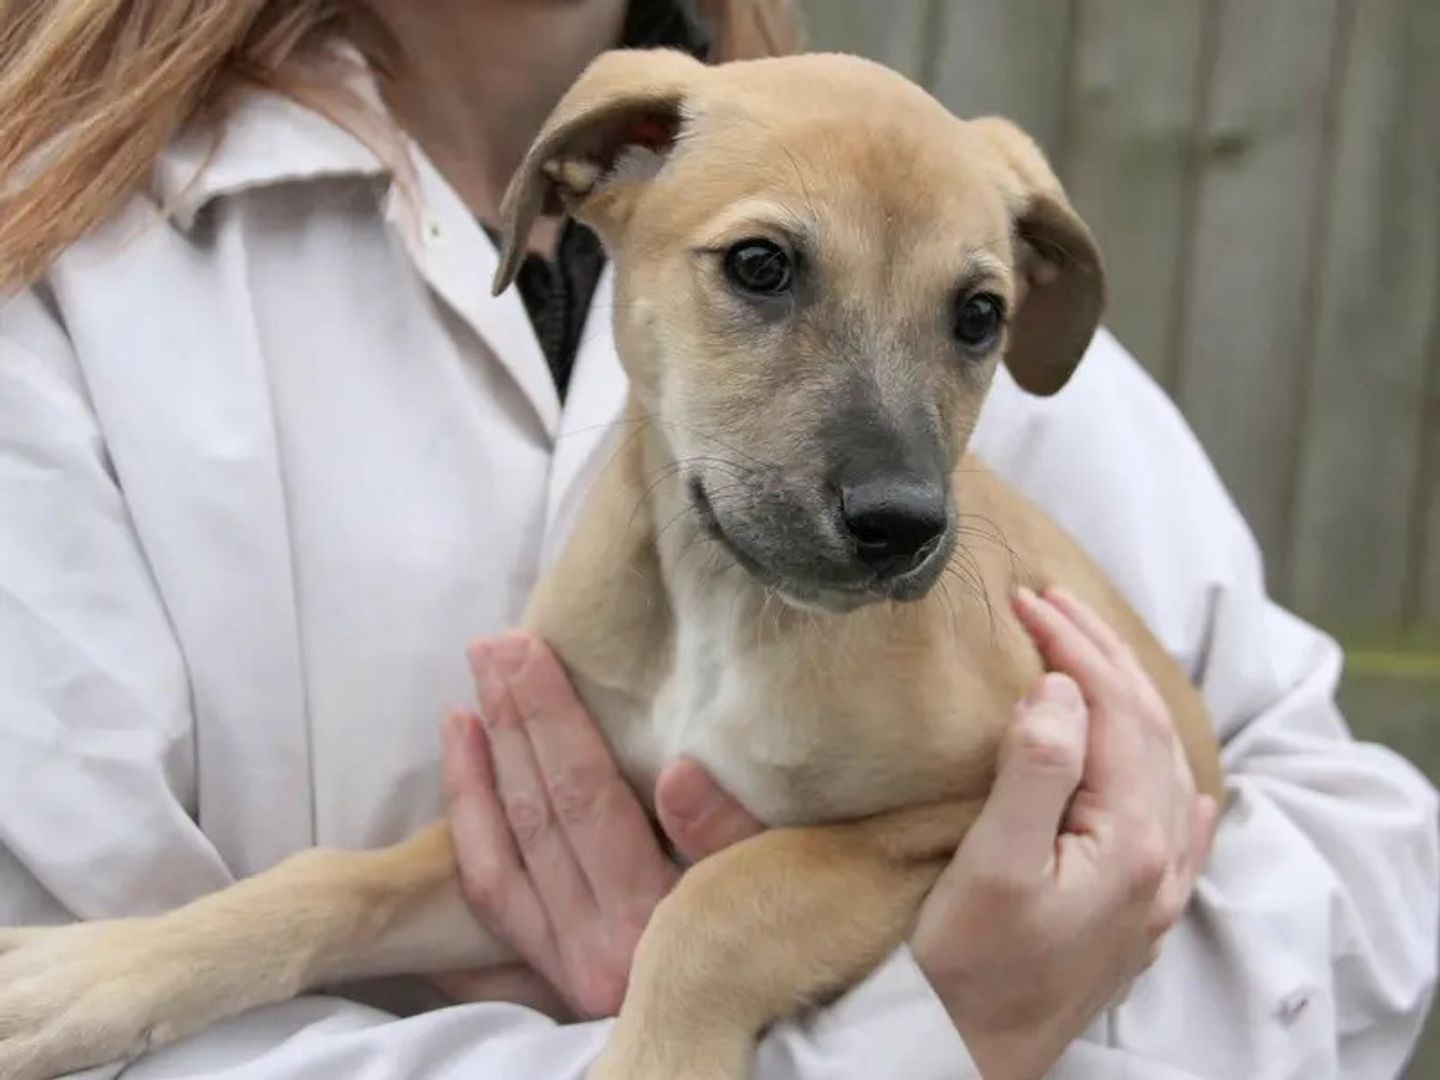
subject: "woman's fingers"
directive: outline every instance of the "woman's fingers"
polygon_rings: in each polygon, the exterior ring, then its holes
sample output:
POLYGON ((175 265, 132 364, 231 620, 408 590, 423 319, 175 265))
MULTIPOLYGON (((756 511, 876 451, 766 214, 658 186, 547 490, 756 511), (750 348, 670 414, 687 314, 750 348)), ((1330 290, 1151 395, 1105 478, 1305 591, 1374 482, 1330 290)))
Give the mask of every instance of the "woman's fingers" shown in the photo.
POLYGON ((678 875, 663 853, 638 800, 624 782, 600 734, 575 695, 556 656, 531 635, 517 633, 474 645, 470 654, 480 700, 493 789, 492 817, 501 822, 512 850, 519 852, 514 870, 534 898, 530 918, 542 918, 549 929, 554 963, 535 966, 582 1016, 613 1015, 624 995, 635 946, 654 908, 678 875))
POLYGON ((1087 700, 1114 687, 1116 667, 1102 649, 1056 606, 1027 588, 1021 587, 1014 592, 1012 606, 1023 627, 1027 630, 1048 667, 1071 677, 1080 687, 1087 700))
POLYGON ((1055 607, 1103 653, 1115 663, 1120 664, 1129 653, 1128 647, 1111 626, 1088 605, 1067 589, 1060 586, 1053 586, 1044 590, 1043 599, 1055 607))
POLYGON ((957 860, 946 873, 976 874, 1006 889, 1030 889, 1048 873, 1054 860, 1056 843, 1071 799, 1082 779, 1087 739, 1087 712, 1078 688, 1068 676, 1046 674, 1017 709, 1016 716, 1004 738, 996 780, 979 817, 962 846, 963 860, 957 860))
POLYGON ((1137 751, 1137 760, 1127 767, 1140 769, 1129 792, 1139 795, 1138 782, 1148 783, 1154 791, 1144 811, 1159 821, 1170 841, 1172 871, 1178 876, 1190 847, 1194 782, 1175 731, 1165 701, 1133 651, 1094 610, 1062 586, 1047 589, 1043 598, 1099 647, 1114 667, 1118 683, 1125 692, 1115 700, 1116 716, 1129 716, 1128 732, 1101 730, 1108 750, 1137 751))
POLYGON ((1217 803, 1209 796, 1192 797, 1183 813, 1187 820, 1184 844, 1152 903, 1148 930, 1157 941, 1182 918, 1193 894, 1196 883, 1209 851, 1217 821, 1217 803))
POLYGON ((552 916, 562 912, 571 920, 593 918, 597 902, 572 850, 551 809, 547 788, 511 688, 523 665, 523 639, 503 639, 473 653, 481 705, 481 716, 488 742, 499 803, 526 870, 552 917, 557 933, 565 933, 575 924, 552 916))
POLYGON ((662 771, 656 785, 656 806, 661 825, 679 853, 689 862, 695 862, 762 831, 764 825, 723 789, 699 763, 689 758, 680 758, 662 771))
POLYGON ((1195 798, 1191 816, 1191 825, 1185 863, 1185 872, 1188 885, 1187 894, 1193 886, 1208 857, 1219 821, 1219 809, 1217 801, 1209 795, 1200 795, 1195 798))
POLYGON ((569 1005, 549 983, 531 968, 523 964, 512 964, 476 971, 448 972, 429 976, 427 980, 456 1003, 501 1002, 524 1005, 562 1022, 573 1021, 576 1017, 569 1005))
POLYGON ((488 747, 476 714, 454 709, 446 717, 443 735, 443 777, 448 813, 463 895, 472 908, 525 958, 551 978, 559 974, 557 954, 548 917, 524 869, 496 793, 488 747))
POLYGON ((1136 780, 1146 776, 1145 746, 1139 724, 1134 716, 1129 674, 1060 609, 1045 598, 1023 588, 1015 591, 1014 610, 1050 668, 1074 678, 1090 710, 1089 741, 1085 765, 1087 786, 1136 801, 1136 780))
POLYGON ((1075 674, 1091 707, 1090 741, 1082 800, 1093 812, 1090 817, 1114 832, 1134 890, 1142 891, 1154 882, 1153 927, 1165 929, 1180 915, 1194 881, 1191 857, 1196 842, 1195 785, 1164 701, 1133 652, 1095 611, 1064 589, 1053 588, 1041 597, 1020 589, 1016 597, 1016 611, 1051 665, 1075 674))
POLYGON ((624 781, 602 737, 573 690, 556 656, 545 644, 529 636, 512 635, 500 641, 498 648, 507 651, 514 664, 508 677, 510 693, 543 780, 551 814, 600 908, 610 910, 642 902, 647 910, 671 887, 677 874, 662 854, 641 804, 624 781))

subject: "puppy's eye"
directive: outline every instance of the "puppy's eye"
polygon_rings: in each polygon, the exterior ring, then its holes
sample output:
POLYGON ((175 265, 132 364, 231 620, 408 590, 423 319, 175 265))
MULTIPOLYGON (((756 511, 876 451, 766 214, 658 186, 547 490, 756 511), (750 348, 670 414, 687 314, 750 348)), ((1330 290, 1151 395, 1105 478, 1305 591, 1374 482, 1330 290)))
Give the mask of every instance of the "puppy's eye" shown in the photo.
POLYGON ((764 296, 777 295, 787 290, 791 283, 791 259, 785 250, 772 241, 757 238, 742 240, 731 246, 725 254, 724 269, 727 278, 739 288, 747 292, 764 296))
POLYGON ((957 309, 954 330, 956 338, 968 349, 981 352, 994 344, 1004 324, 1005 311, 1003 298, 990 293, 975 293, 963 299, 957 309))

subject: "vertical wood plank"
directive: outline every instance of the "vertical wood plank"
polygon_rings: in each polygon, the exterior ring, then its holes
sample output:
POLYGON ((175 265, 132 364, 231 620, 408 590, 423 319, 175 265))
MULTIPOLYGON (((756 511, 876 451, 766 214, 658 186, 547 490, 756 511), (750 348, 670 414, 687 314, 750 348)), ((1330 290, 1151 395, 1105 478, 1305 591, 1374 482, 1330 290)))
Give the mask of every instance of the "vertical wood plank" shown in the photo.
POLYGON ((1412 510, 1414 549, 1412 553, 1413 571, 1408 585, 1406 619, 1407 629, 1421 641, 1440 642, 1440 289, 1436 290, 1431 313, 1433 324, 1428 376, 1422 393, 1423 415, 1421 438, 1421 470, 1418 476, 1412 510))
MULTIPOLYGON (((1424 502, 1416 509, 1424 515, 1426 541, 1419 560, 1420 571, 1417 584, 1419 598, 1407 627, 1408 631, 1419 639, 1431 641, 1440 639, 1440 500, 1432 487, 1424 497, 1424 502)), ((1431 436, 1428 457, 1430 477, 1440 477, 1440 437, 1431 436)), ((1440 432, 1440 393, 1431 399, 1431 430, 1440 432)))
POLYGON ((1204 0, 1080 0, 1077 11, 1063 179, 1074 203, 1096 233, 1109 265, 1111 305, 1106 321, 1148 370, 1170 389, 1174 379, 1169 349, 1183 266, 1186 187, 1201 61, 1206 5, 1204 0))
MULTIPOLYGON (((1406 627, 1419 643, 1433 645, 1440 644, 1440 271, 1437 271, 1430 303, 1431 332, 1427 373, 1421 392, 1420 464, 1412 500, 1412 572, 1407 583, 1406 627)), ((1428 0, 1412 0, 1410 42, 1417 55, 1433 60, 1440 52, 1440 11, 1428 0)), ((1414 130, 1425 126, 1433 135, 1435 127, 1434 106, 1436 99, 1432 72, 1430 97, 1412 97, 1405 105, 1406 124, 1414 130)), ((1432 176, 1432 200, 1429 209, 1433 215, 1440 200, 1440 165, 1432 176)), ((1440 1019, 1431 1023, 1440 1032, 1440 1019)), ((1440 1033, 1433 1041, 1440 1047, 1440 1033)))
POLYGON ((1436 297, 1440 297, 1440 124, 1433 111, 1440 99, 1440 7, 1431 0, 1366 0, 1356 8, 1346 83, 1341 97, 1329 246, 1318 296, 1318 331, 1302 442, 1295 518, 1292 530, 1294 603, 1298 608, 1343 630, 1373 632, 1398 625, 1404 612, 1412 565, 1412 502, 1419 497, 1425 388, 1436 297))
POLYGON ((1205 103, 1202 168, 1194 220, 1190 293, 1184 305, 1178 343, 1178 397, 1254 530, 1279 581, 1284 581, 1287 504, 1291 493, 1293 449, 1308 341, 1307 278, 1326 154, 1326 103, 1330 85, 1337 0, 1221 0, 1217 15, 1215 64, 1205 103))
POLYGON ((929 14, 930 0, 890 0, 882 5, 870 0, 804 0, 802 7, 807 33, 807 47, 812 51, 851 53, 877 60, 914 79, 920 79, 923 73, 926 23, 929 14))
POLYGON ((1071 36, 1072 4, 1064 0, 942 0, 938 30, 939 56, 933 91, 950 108, 963 117, 994 113, 1005 116, 1023 127, 1055 159, 1062 149, 1071 36))

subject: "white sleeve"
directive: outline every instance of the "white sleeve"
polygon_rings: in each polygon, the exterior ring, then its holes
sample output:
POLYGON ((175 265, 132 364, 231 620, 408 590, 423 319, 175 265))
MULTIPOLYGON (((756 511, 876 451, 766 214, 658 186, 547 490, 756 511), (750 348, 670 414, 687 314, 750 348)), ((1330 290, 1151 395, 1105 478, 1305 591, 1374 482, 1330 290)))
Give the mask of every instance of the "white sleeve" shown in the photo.
MULTIPOLYGON (((313 1080, 341 1076, 400 1076, 423 1080, 474 1080, 478 1077, 533 1080, 581 1080, 604 1044, 611 1022, 561 1025, 520 1006, 493 1004, 458 1006, 403 1019, 357 1004, 332 998, 305 998, 249 1012, 156 1053, 124 1069, 124 1080, 313 1080)), ((904 949, 838 1002, 803 1019, 778 1024, 763 1040, 757 1058, 754 1080, 874 1080, 878 1077, 903 1077, 907 1080, 974 1080, 978 1077, 949 1019, 904 949)), ((87 1080, 116 1080, 119 1065, 79 1073, 87 1080)))
POLYGON ((0 305, 0 659, 0 923, 43 922, 139 913, 139 907, 172 906, 228 883, 226 869, 184 808, 192 782, 191 722, 187 682, 181 657, 106 456, 78 366, 43 293, 35 290, 0 305))
MULTIPOLYGON (((1412 1049, 1428 1008, 1437 964, 1437 807, 1434 789, 1409 763, 1387 749, 1353 741, 1333 701, 1342 660, 1335 642, 1275 605, 1266 595, 1260 558, 1251 535, 1179 412, 1112 337, 1101 335, 1068 389, 1048 401, 1025 397, 1002 375, 976 446, 997 471, 1058 519, 1099 562, 1200 685, 1220 734, 1230 799, 1213 853, 1187 917, 1167 940, 1160 960, 1090 1035, 1144 1077, 1163 1061, 1205 1076, 1394 1077, 1412 1049)), ((1057 1070, 1056 1075, 1116 1075, 1109 1071, 1057 1070)))

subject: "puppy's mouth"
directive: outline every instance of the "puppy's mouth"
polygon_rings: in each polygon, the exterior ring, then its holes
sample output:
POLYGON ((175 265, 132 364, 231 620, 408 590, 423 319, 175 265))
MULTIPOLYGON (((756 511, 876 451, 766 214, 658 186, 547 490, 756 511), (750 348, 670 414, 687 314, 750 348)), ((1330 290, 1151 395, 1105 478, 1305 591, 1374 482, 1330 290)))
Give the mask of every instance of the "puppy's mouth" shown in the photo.
POLYGON ((692 476, 689 481, 689 494, 705 532, 722 546, 746 572, 768 584, 778 584, 777 576, 727 533, 717 514, 701 479, 697 476, 692 476))
POLYGON ((950 545, 949 535, 936 544, 929 554, 903 574, 887 578, 868 576, 844 580, 826 579, 816 576, 803 578, 781 572, 750 550, 726 529, 699 476, 691 476, 688 485, 690 498, 705 532, 723 548, 745 572, 760 583, 774 588, 783 600, 799 609, 837 614, 843 614, 880 600, 912 601, 922 598, 933 586, 950 545))

